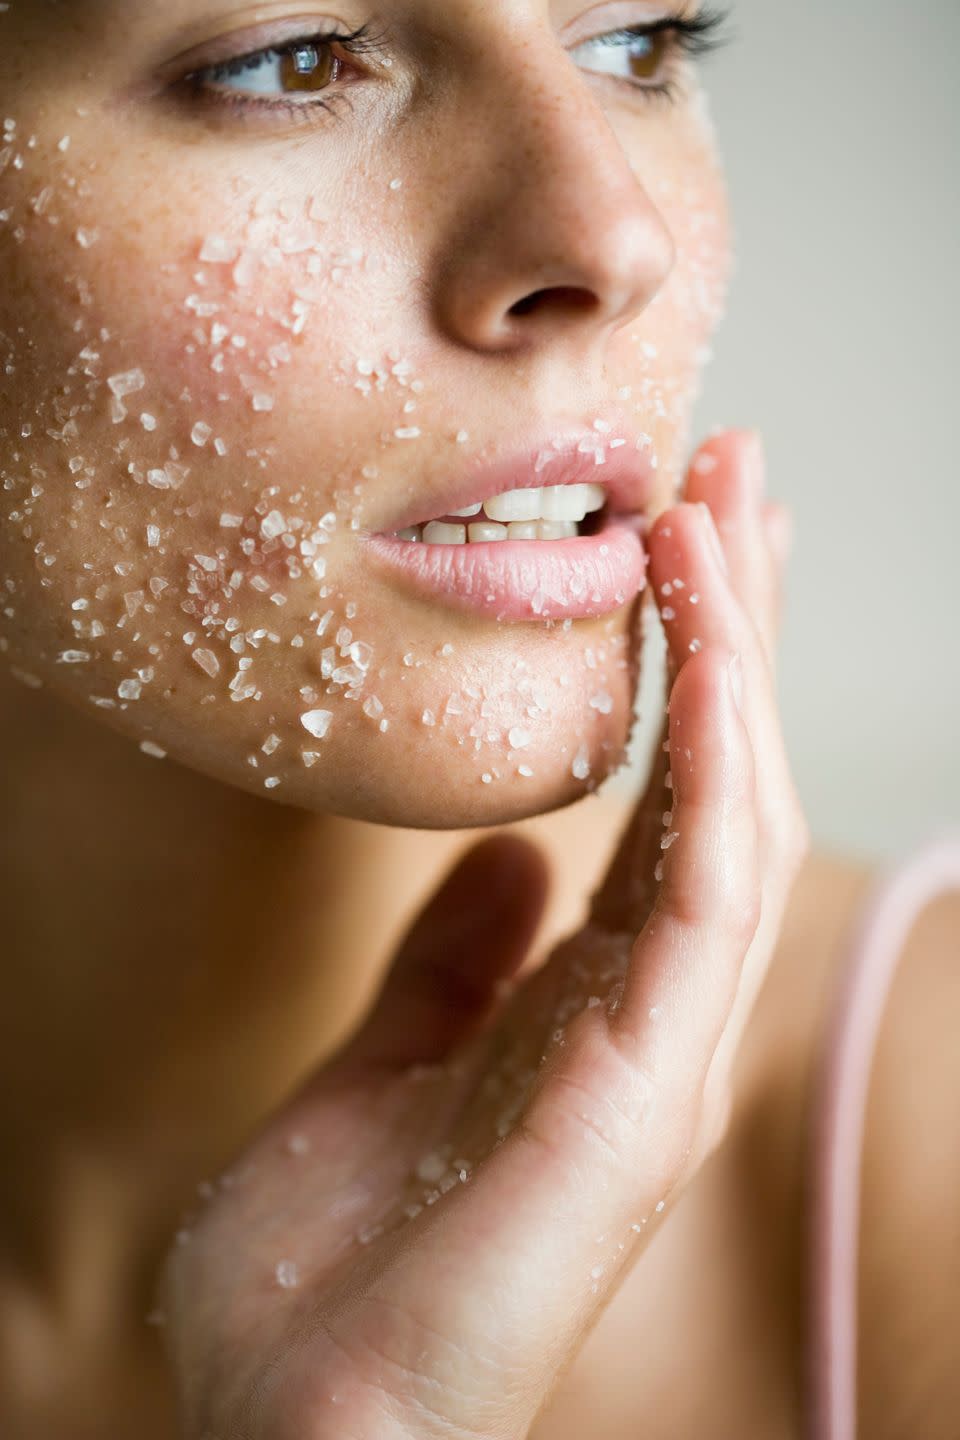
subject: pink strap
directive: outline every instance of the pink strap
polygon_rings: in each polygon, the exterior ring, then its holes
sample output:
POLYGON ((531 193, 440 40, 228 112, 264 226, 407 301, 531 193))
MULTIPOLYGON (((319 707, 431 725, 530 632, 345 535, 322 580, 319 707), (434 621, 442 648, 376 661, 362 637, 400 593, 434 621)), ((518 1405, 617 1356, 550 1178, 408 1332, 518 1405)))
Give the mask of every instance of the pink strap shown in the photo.
POLYGON ((960 834, 937 837, 881 875, 872 890, 847 941, 840 1004, 833 1021, 819 1075, 813 1115, 811 1181, 813 1187, 809 1257, 811 1284, 808 1317, 809 1440, 855 1440, 857 1412, 857 1301, 861 1155, 870 1078, 880 1024, 899 959, 915 920, 924 908, 944 892, 960 887, 960 834))

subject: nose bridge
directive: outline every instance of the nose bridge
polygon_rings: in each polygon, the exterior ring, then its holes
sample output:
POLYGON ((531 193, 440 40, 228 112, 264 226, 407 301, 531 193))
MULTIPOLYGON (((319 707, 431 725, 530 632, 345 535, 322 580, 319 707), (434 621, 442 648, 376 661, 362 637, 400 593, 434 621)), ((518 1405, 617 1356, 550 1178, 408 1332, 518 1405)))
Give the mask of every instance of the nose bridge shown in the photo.
POLYGON ((456 265, 448 269, 448 310, 464 333, 471 333, 475 343, 507 347, 544 329, 617 327, 641 313, 662 286, 674 263, 674 241, 601 105, 551 35, 526 31, 522 38, 503 36, 470 67, 470 78, 459 102, 473 119, 472 138, 455 173, 456 265))

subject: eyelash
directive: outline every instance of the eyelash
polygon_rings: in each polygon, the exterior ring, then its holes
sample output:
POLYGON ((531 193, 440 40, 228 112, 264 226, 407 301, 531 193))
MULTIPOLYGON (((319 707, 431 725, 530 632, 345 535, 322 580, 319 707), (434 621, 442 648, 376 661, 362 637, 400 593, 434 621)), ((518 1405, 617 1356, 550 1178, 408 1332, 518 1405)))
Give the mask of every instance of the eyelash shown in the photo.
MULTIPOLYGON (((279 111, 299 120, 311 120, 315 111, 324 111, 333 116, 335 103, 345 98, 342 91, 335 91, 329 99, 318 98, 308 101, 290 101, 282 98, 263 100, 236 93, 219 92, 215 95, 209 79, 245 68, 256 59, 283 54, 302 45, 325 50, 337 46, 349 55, 380 54, 385 51, 386 32, 374 33, 368 24, 352 32, 331 31, 292 38, 281 46, 268 46, 213 66, 198 69, 183 77, 180 84, 188 88, 195 100, 245 111, 279 111)), ((611 31, 582 42, 577 48, 589 45, 624 48, 635 42, 665 34, 671 37, 672 43, 668 63, 679 53, 697 58, 722 47, 729 40, 724 31, 729 15, 727 10, 708 7, 692 18, 665 17, 653 22, 611 31)), ((678 92, 674 77, 659 85, 644 85, 618 76, 603 76, 653 99, 675 102, 678 92)))

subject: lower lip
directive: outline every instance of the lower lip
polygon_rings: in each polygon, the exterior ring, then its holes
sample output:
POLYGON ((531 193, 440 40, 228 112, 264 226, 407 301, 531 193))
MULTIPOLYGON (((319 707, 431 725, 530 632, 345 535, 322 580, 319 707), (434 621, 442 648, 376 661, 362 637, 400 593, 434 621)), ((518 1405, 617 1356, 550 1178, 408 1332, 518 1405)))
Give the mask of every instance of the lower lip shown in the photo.
POLYGON ((449 545, 405 541, 383 535, 368 536, 364 542, 373 561, 404 580, 416 593, 463 610, 479 612, 502 621, 593 618, 609 614, 630 602, 645 587, 646 557, 635 519, 610 518, 596 534, 558 541, 503 541, 449 545))

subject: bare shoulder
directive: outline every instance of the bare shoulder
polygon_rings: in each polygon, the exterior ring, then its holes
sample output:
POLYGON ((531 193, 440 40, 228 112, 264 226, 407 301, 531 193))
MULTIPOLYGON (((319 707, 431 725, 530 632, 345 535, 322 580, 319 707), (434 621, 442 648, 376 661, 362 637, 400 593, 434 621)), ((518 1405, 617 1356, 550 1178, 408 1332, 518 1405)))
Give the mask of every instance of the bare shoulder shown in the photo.
MULTIPOLYGON (((885 1008, 872 1068, 861 1169, 862 1196, 858 1282, 860 1431, 874 1440, 955 1440, 960 1412, 960 1369, 957 1365, 960 1307, 960 1049, 956 1037, 960 1003, 960 893, 940 897, 920 916, 905 944, 885 1008)), ((755 1067, 741 1091, 756 1114, 761 1096, 773 1097, 780 1121, 797 1137, 790 1166, 802 1167, 809 1155, 807 1126, 813 1076, 823 1058, 829 1023, 837 1006, 847 939, 877 873, 868 865, 817 854, 808 861, 795 887, 779 948, 758 1008, 744 1065, 755 1067)))
MULTIPOLYGON (((778 945, 738 1057, 734 1109, 728 1139, 695 1179, 594 1330, 535 1433, 538 1440, 565 1440, 588 1431, 610 1440, 635 1435, 638 1414, 652 1440, 674 1440, 689 1434, 798 1434, 805 1361, 807 1204, 813 1086, 839 996, 847 939, 877 875, 873 864, 818 851, 807 859, 793 887, 778 945)), ((960 1324, 960 1052, 955 1036, 960 1008, 960 896, 942 899, 923 916, 906 946, 887 1008, 873 1072, 863 1161, 864 1195, 859 1278, 861 1434, 875 1440, 956 1440, 960 1400, 960 1368, 954 1363, 960 1324)), ((600 877, 628 812, 609 800, 568 814, 547 835, 561 912, 600 877)), ((552 922, 565 927, 577 918, 569 907, 552 922)))

